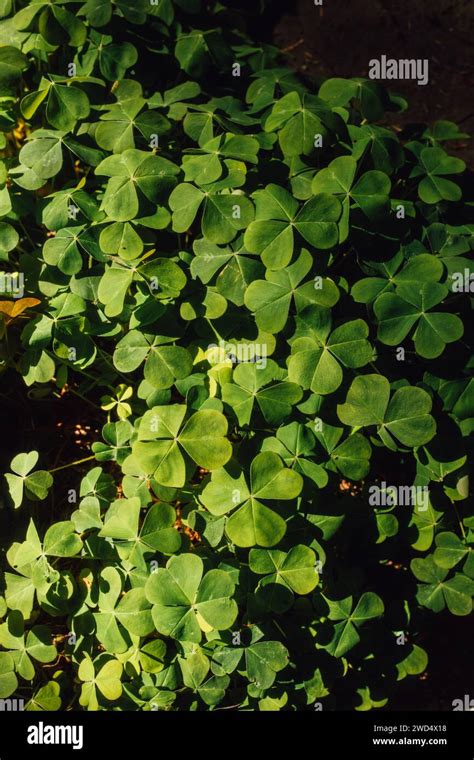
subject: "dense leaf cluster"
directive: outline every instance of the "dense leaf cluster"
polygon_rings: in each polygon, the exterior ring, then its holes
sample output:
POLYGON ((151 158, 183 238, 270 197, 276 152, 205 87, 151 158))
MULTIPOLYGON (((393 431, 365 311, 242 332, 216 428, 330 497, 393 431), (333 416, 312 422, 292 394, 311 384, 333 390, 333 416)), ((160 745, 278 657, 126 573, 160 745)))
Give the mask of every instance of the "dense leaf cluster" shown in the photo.
MULTIPOLYGON (((464 137, 450 121, 399 133, 385 116, 407 108, 405 101, 366 79, 330 79, 317 88, 282 66, 275 49, 252 43, 239 15, 222 5, 191 0, 20 0, 2 0, 0 30, 0 126, 1 130, 0 257, 3 269, 2 368, 18 370, 27 388, 43 395, 72 388, 84 398, 102 396, 103 437, 92 444, 93 468, 76 465, 72 495, 59 476, 53 489, 63 518, 52 524, 37 502, 25 536, 7 548, 0 578, 0 699, 27 687, 28 709, 208 709, 222 706, 255 710, 351 708, 363 710, 386 705, 400 680, 425 671, 428 655, 416 641, 432 612, 471 613, 474 588, 473 519, 467 508, 467 440, 474 419, 467 340, 473 244, 472 191, 463 161, 447 154, 444 143, 464 137), (13 298, 7 286, 24 281, 21 298, 13 298)), ((6 477, 11 509, 48 499, 53 479, 35 451, 16 454, 6 477)))

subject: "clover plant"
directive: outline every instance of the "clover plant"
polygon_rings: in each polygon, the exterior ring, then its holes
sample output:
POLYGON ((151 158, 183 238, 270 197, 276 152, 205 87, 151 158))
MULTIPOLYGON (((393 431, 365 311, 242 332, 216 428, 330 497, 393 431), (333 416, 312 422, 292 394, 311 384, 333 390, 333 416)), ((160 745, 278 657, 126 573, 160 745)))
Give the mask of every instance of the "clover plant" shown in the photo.
POLYGON ((52 450, 11 451, 2 497, 14 538, 0 538, 0 698, 26 694, 28 710, 211 710, 226 707, 244 710, 368 709, 392 705, 400 681, 424 673, 430 653, 423 648, 424 633, 436 627, 435 614, 466 616, 472 611, 474 518, 468 507, 467 462, 474 415, 468 332, 474 238, 471 179, 462 160, 449 154, 465 136, 450 121, 403 131, 390 126, 409 104, 368 78, 332 79, 316 84, 291 72, 277 49, 252 39, 250 12, 236 13, 225 0, 2 0, 0 7, 0 215, 2 396, 15 374, 31 404, 68 395, 76 399, 77 422, 90 403, 98 428, 83 459, 70 461, 50 436, 52 450))

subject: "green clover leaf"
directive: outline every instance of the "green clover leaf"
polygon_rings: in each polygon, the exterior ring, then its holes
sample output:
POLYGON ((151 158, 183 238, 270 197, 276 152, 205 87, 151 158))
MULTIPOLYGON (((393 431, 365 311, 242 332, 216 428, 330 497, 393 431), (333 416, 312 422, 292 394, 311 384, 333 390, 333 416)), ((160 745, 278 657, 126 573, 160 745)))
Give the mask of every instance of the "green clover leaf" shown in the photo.
POLYGON ((250 311, 254 312, 257 325, 260 329, 273 333, 281 332, 287 321, 293 298, 297 311, 301 311, 305 306, 314 303, 328 307, 333 306, 339 300, 339 291, 334 282, 328 278, 318 278, 314 281, 307 282, 301 285, 302 280, 307 276, 312 267, 313 261, 311 256, 307 250, 303 249, 298 259, 284 270, 276 271, 266 270, 266 280, 258 280, 251 283, 245 292, 245 304, 250 311))
POLYGON ((372 592, 365 592, 358 601, 353 609, 353 598, 349 597, 336 601, 327 600, 329 607, 329 620, 341 622, 335 622, 333 638, 326 648, 331 654, 340 658, 360 642, 359 628, 369 620, 380 617, 384 611, 384 605, 380 597, 372 592))
POLYGON ((197 239, 192 246, 195 254, 190 266, 190 271, 193 278, 197 277, 205 284, 211 282, 219 271, 215 280, 216 288, 220 294, 237 306, 243 306, 245 292, 250 283, 264 275, 265 270, 261 262, 247 251, 236 246, 236 251, 229 247, 223 248, 210 243, 207 239, 197 239))
POLYGON ((262 451, 272 451, 279 455, 287 467, 292 469, 313 481, 319 488, 323 488, 327 485, 328 479, 327 473, 323 467, 315 461, 315 452, 316 440, 314 435, 310 429, 302 424, 295 421, 279 428, 274 438, 270 437, 265 439, 262 446, 262 451))
POLYGON ((293 594, 304 595, 309 594, 317 586, 319 578, 315 566, 316 556, 313 550, 303 545, 295 545, 287 553, 279 550, 257 549, 251 549, 249 556, 249 565, 252 572, 265 577, 260 580, 257 591, 257 599, 260 594, 271 609, 281 613, 287 610, 293 602, 293 594))
MULTIPOLYGON (((160 112, 150 109, 144 110, 147 101, 137 92, 136 97, 129 97, 121 101, 120 91, 115 93, 118 98, 119 102, 107 107, 107 112, 102 115, 96 133, 96 140, 99 147, 105 150, 118 154, 128 150, 136 148, 137 137, 141 137, 144 142, 149 143, 152 136, 159 137, 171 129, 171 123, 160 112)), ((160 167, 170 169, 165 163, 160 167)), ((146 167, 151 169, 151 165, 146 167)), ((154 174, 158 174, 155 169, 154 174)))
POLYGON ((462 196, 461 188, 451 180, 445 179, 446 175, 458 174, 464 171, 465 163, 460 159, 449 156, 441 147, 424 147, 419 154, 419 165, 414 168, 410 176, 415 177, 424 176, 418 186, 418 194, 422 201, 429 204, 435 204, 442 200, 459 201, 462 196))
POLYGON ((228 427, 226 418, 218 411, 209 409, 197 411, 184 423, 187 406, 176 404, 166 406, 157 406, 145 413, 141 420, 138 432, 138 440, 132 445, 132 457, 161 484, 170 487, 182 487, 186 481, 186 469, 191 461, 199 466, 212 470, 222 467, 231 457, 232 447, 226 436, 228 427))
POLYGON ((288 366, 288 378, 297 383, 304 389, 308 389, 321 395, 333 393, 342 384, 343 372, 340 365, 351 368, 358 368, 366 365, 373 357, 373 350, 368 340, 369 328, 363 320, 347 321, 331 332, 331 314, 329 310, 316 306, 307 306, 296 318, 297 329, 292 344, 292 353, 288 366))
POLYGON ((228 574, 222 570, 214 569, 204 573, 204 566, 201 558, 193 554, 183 554, 169 559, 165 568, 158 568, 148 579, 145 589, 148 600, 153 604, 152 613, 154 624, 160 633, 180 640, 200 643, 202 631, 223 630, 230 628, 237 615, 237 605, 232 598, 234 591, 234 584, 228 574))
POLYGON ((376 170, 367 172, 354 183, 357 170, 357 163, 354 158, 347 156, 342 156, 333 160, 328 167, 320 170, 315 176, 312 183, 312 192, 316 195, 323 193, 332 195, 342 201, 342 215, 339 225, 340 229, 339 242, 346 240, 349 234, 349 221, 351 204, 355 203, 371 221, 378 221, 390 212, 389 196, 391 187, 390 179, 382 172, 376 170))
POLYGON ((18 680, 14 671, 14 660, 10 653, 6 652, 0 652, 0 698, 3 699, 10 697, 16 690, 18 686, 18 680))
POLYGON ((97 658, 94 662, 86 652, 84 658, 79 665, 78 674, 79 679, 83 682, 79 703, 89 711, 97 711, 99 708, 99 701, 100 697, 105 697, 105 699, 112 702, 118 700, 122 694, 123 688, 121 680, 123 672, 123 666, 117 659, 111 659, 107 661, 101 667, 102 658, 97 658))
POLYGON ((183 683, 195 693, 199 694, 205 703, 210 706, 218 704, 224 698, 226 690, 230 683, 228 676, 211 676, 207 678, 210 668, 210 662, 208 657, 201 652, 197 651, 189 655, 185 658, 181 657, 178 658, 179 665, 183 676, 183 683))
POLYGON ((5 649, 9 650, 14 662, 15 670, 23 679, 31 681, 35 675, 35 670, 32 658, 41 663, 49 663, 57 658, 57 650, 51 642, 51 632, 48 626, 42 625, 34 626, 25 634, 23 617, 20 611, 13 610, 9 614, 6 622, 0 625, 0 643, 5 649))
POLYGON ((260 368, 252 363, 241 363, 233 370, 232 382, 222 384, 222 400, 229 405, 236 415, 240 425, 246 425, 250 423, 254 406, 256 402, 264 418, 269 424, 278 424, 291 414, 292 406, 302 398, 302 392, 294 382, 279 381, 281 372, 275 362, 268 360, 265 368, 260 368))
POLYGON ((355 481, 360 480, 368 474, 370 467, 370 460, 372 449, 370 444, 363 434, 357 432, 353 433, 341 441, 344 432, 343 428, 324 423, 320 429, 315 428, 315 436, 325 451, 330 457, 325 466, 330 470, 339 472, 345 477, 355 481))
POLYGON ((169 205, 173 212, 172 217, 173 230, 179 233, 186 232, 192 225, 199 210, 202 205, 201 231, 206 239, 215 244, 225 244, 231 242, 235 237, 238 231, 244 229, 253 221, 254 209, 250 199, 239 193, 223 194, 200 189, 191 184, 185 183, 179 185, 174 189, 169 198, 169 205))
POLYGON ((457 573, 446 581, 449 570, 438 566, 435 562, 433 556, 429 556, 424 559, 413 559, 410 565, 413 573, 418 580, 423 581, 418 586, 417 598, 420 604, 436 612, 440 612, 447 606, 451 613, 458 616, 470 615, 472 608, 472 598, 474 594, 474 581, 465 575, 457 573))
POLYGON ((177 166, 167 159, 134 149, 128 149, 118 155, 111 155, 104 159, 95 169, 95 175, 109 177, 101 207, 112 220, 125 222, 134 219, 138 214, 140 206, 146 200, 156 204, 174 187, 179 170, 177 166))
POLYGON ((433 404, 428 393, 421 388, 406 386, 398 388, 390 400, 390 384, 386 377, 372 374, 355 378, 349 389, 345 403, 337 406, 338 418, 346 425, 361 427, 376 425, 378 433, 385 444, 391 448, 394 446, 394 439, 398 439, 402 445, 410 447, 423 445, 433 438, 436 430, 436 424, 430 413, 433 404))
POLYGON ((262 640, 263 633, 257 628, 252 631, 252 639, 248 646, 219 647, 214 651, 211 663, 212 671, 217 675, 232 674, 239 666, 242 660, 248 680, 259 689, 269 689, 273 684, 277 674, 285 668, 289 661, 289 653, 287 649, 280 641, 262 640))
POLYGON ((339 201, 325 193, 307 202, 298 212, 298 202, 283 188, 270 183, 264 190, 259 190, 253 195, 256 205, 256 218, 246 230, 244 240, 245 247, 251 252, 260 254, 264 265, 271 270, 280 270, 287 266, 292 258, 294 246, 294 235, 296 231, 307 242, 319 249, 328 249, 337 244, 338 238, 337 222, 341 213, 341 207, 339 201))
POLYGON ((336 117, 327 107, 325 103, 317 97, 307 94, 300 96, 298 92, 294 91, 285 95, 274 104, 270 113, 265 120, 264 126, 265 132, 272 132, 278 129, 278 136, 281 149, 285 156, 291 157, 311 154, 315 149, 315 136, 320 135, 324 141, 330 139, 331 132, 339 127, 336 117))
POLYGON ((403 284, 398 286, 395 293, 385 293, 379 296, 374 304, 374 311, 378 321, 378 339, 389 345, 398 345, 416 325, 413 336, 416 352, 424 358, 432 359, 441 355, 447 343, 451 343, 460 339, 464 331, 463 323, 457 315, 449 313, 430 311, 448 296, 448 288, 439 283, 430 282, 422 285, 403 284))
POLYGON ((143 637, 151 633, 154 629, 151 613, 151 606, 145 596, 143 588, 134 588, 122 595, 123 588, 122 579, 118 571, 112 567, 107 567, 102 571, 99 583, 98 612, 94 612, 94 618, 96 625, 96 636, 107 651, 116 654, 126 652, 130 645, 132 635, 143 637))
POLYGON ((173 527, 176 520, 176 513, 171 505, 164 503, 154 504, 148 509, 143 524, 139 527, 140 513, 142 506, 139 496, 126 499, 120 499, 113 501, 106 513, 103 526, 99 532, 99 536, 113 540, 120 556, 134 566, 146 567, 146 557, 158 551, 164 554, 172 554, 179 549, 181 542, 181 537, 177 530, 173 527))
POLYGON ((372 262, 364 268, 372 275, 360 280, 354 284, 351 290, 351 294, 355 301, 361 303, 369 303, 375 300, 378 296, 387 292, 392 292, 395 286, 402 285, 418 286, 425 283, 438 282, 443 274, 443 266, 441 261, 434 255, 423 253, 413 256, 405 262, 403 254, 400 250, 390 261, 380 263, 372 262))
POLYGON ((166 345, 169 339, 160 336, 146 335, 136 330, 130 330, 118 343, 115 350, 113 359, 115 365, 120 372, 130 372, 136 370, 145 360, 144 377, 153 387, 158 389, 169 388, 178 380, 182 380, 191 373, 193 364, 192 357, 186 349, 173 345, 166 345))
POLYGON ((262 503, 268 500, 290 500, 296 498, 301 491, 303 483, 301 475, 297 472, 286 468, 278 455, 267 450, 257 455, 252 462, 250 469, 250 486, 248 486, 244 474, 231 467, 219 469, 213 475, 211 481, 204 489, 201 496, 202 503, 213 514, 219 516, 233 512, 226 522, 226 533, 230 540, 238 546, 245 547, 256 546, 271 547, 278 543, 286 532, 286 522, 275 510, 262 503))
POLYGON ((47 497, 49 490, 53 483, 53 477, 49 472, 41 470, 31 472, 37 463, 39 456, 38 451, 31 451, 31 452, 15 456, 10 465, 13 472, 5 474, 9 492, 15 508, 19 508, 22 504, 25 497, 34 501, 43 500, 47 497))

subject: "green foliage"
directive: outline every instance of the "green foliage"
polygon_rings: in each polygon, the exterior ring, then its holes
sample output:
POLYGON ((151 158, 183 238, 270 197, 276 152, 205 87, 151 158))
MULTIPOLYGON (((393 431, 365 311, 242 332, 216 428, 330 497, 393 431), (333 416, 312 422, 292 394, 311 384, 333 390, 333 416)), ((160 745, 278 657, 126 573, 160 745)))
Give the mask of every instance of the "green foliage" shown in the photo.
POLYGON ((53 478, 49 472, 38 470, 31 472, 37 463, 39 455, 37 451, 33 451, 28 454, 19 454, 15 456, 10 465, 12 473, 6 473, 5 476, 10 496, 16 509, 20 507, 25 496, 30 499, 35 500, 44 500, 53 482, 53 478))
POLYGON ((466 138, 450 121, 395 132, 384 114, 406 108, 404 100, 366 79, 329 79, 318 90, 286 68, 273 47, 255 44, 227 3, 174 0, 54 0, 2 4, 0 27, 0 255, 3 270, 0 308, 1 370, 8 399, 11 378, 19 378, 32 404, 74 394, 80 422, 83 404, 93 404, 96 428, 88 457, 66 464, 53 436, 46 451, 15 452, 5 475, 2 502, 12 527, 0 546, 0 699, 25 688, 28 710, 188 710, 236 707, 243 710, 370 709, 388 705, 401 679, 424 672, 430 655, 417 643, 435 613, 468 616, 474 591, 473 520, 468 508, 467 462, 474 415, 467 340, 474 234, 471 179, 462 161, 447 154, 445 142, 466 138), (24 276, 24 294, 12 293, 15 272, 24 276))

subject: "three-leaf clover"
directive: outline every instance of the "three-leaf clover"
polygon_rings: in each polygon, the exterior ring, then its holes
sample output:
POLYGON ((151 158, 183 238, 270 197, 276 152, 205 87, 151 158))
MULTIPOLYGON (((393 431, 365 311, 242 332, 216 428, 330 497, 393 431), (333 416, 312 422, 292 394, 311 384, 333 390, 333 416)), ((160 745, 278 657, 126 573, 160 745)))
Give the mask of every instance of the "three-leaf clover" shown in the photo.
POLYGON ((281 381, 278 376, 282 374, 275 362, 268 360, 265 368, 259 368, 253 363, 241 363, 234 369, 231 382, 222 384, 222 399, 231 407, 237 418, 240 425, 246 425, 250 423, 255 402, 257 403, 266 421, 270 424, 278 424, 291 414, 292 406, 301 399, 302 393, 298 385, 292 382, 281 381))
POLYGON ((360 597, 354 609, 352 596, 336 601, 326 599, 329 606, 328 620, 335 621, 333 638, 326 648, 334 657, 342 657, 360 641, 359 628, 369 620, 380 617, 384 611, 384 605, 380 597, 372 592, 366 592, 360 597))
POLYGON ((105 567, 101 574, 99 582, 98 611, 93 613, 96 626, 96 636, 107 651, 116 654, 126 652, 131 642, 130 635, 143 637, 151 633, 154 629, 151 613, 151 606, 145 596, 144 588, 134 588, 123 594, 123 582, 120 574, 115 567, 105 567))
POLYGON ((337 199, 327 194, 322 194, 310 200, 300 209, 298 203, 288 191, 278 185, 270 184, 263 190, 256 191, 253 196, 256 206, 256 218, 245 231, 244 244, 249 251, 260 254, 264 265, 271 270, 280 270, 287 266, 292 259, 295 233, 299 233, 304 240, 316 248, 327 249, 337 244, 338 240, 337 222, 341 214, 341 205, 337 199))
POLYGON ((172 404, 168 406, 157 406, 146 412, 141 419, 138 431, 138 438, 132 447, 132 458, 162 485, 173 487, 182 487, 186 481, 186 470, 189 465, 190 460, 201 467, 212 470, 222 467, 232 456, 232 445, 226 438, 228 423, 223 414, 216 410, 207 409, 196 412, 184 423, 187 409, 186 405, 172 404))
POLYGON ((37 463, 39 458, 39 454, 36 450, 31 452, 17 455, 12 460, 10 466, 13 472, 4 474, 15 509, 20 507, 25 496, 34 501, 45 499, 49 490, 53 483, 53 477, 49 472, 42 470, 31 472, 37 463))
POLYGON ((257 163, 257 156, 260 146, 259 141, 249 135, 235 135, 229 133, 218 136, 203 144, 197 149, 188 149, 183 159, 183 167, 186 182, 193 182, 201 186, 216 182, 221 176, 223 172, 223 159, 228 158, 255 164, 257 163))
POLYGON ((95 134, 96 141, 99 147, 117 154, 136 147, 136 140, 135 133, 141 136, 144 141, 148 142, 153 135, 159 137, 168 131, 171 125, 167 118, 157 111, 148 109, 144 110, 146 101, 142 96, 140 87, 134 87, 130 93, 130 87, 126 88, 122 85, 115 93, 119 103, 107 106, 107 112, 103 113, 95 134))
POLYGON ((262 451, 272 451, 279 455, 287 467, 291 468, 313 481, 319 488, 323 488, 327 485, 328 479, 327 473, 323 467, 315 461, 315 455, 316 439, 310 428, 300 423, 294 421, 279 428, 275 437, 268 437, 263 441, 262 451))
POLYGON ((316 136, 320 136, 324 142, 331 138, 331 133, 339 128, 339 122, 335 115, 321 99, 309 94, 300 95, 296 90, 285 95, 281 99, 276 101, 270 113, 265 119, 264 128, 266 132, 272 132, 278 130, 278 138, 282 152, 288 157, 311 154, 316 149, 316 136))
POLYGON ((371 374, 357 377, 350 386, 345 403, 337 406, 338 418, 346 425, 361 427, 375 425, 382 441, 390 448, 394 448, 396 438, 404 446, 413 447, 425 444, 436 434, 436 424, 431 414, 432 402, 428 393, 421 388, 409 386, 400 387, 390 399, 390 383, 383 375, 371 374))
POLYGON ((0 627, 0 645, 9 650, 14 662, 15 670, 22 678, 31 681, 35 675, 35 669, 31 658, 41 663, 51 663, 58 655, 55 647, 51 642, 51 629, 45 625, 34 626, 25 634, 23 617, 21 611, 11 610, 6 621, 0 627))
POLYGON ((298 259, 292 264, 282 270, 276 271, 267 270, 265 280, 257 280, 251 283, 245 292, 245 306, 255 314, 255 319, 259 328, 274 334, 282 331, 287 322, 289 311, 294 298, 297 311, 301 311, 304 307, 313 303, 328 307, 332 307, 339 300, 339 291, 332 279, 319 277, 312 281, 301 284, 312 268, 313 260, 309 252, 304 248, 298 259))
POLYGON ((114 409, 120 421, 124 420, 132 414, 132 409, 127 400, 133 396, 133 387, 122 383, 116 387, 114 395, 108 394, 101 398, 101 408, 106 411, 110 412, 114 409))
POLYGON ((357 170, 357 163, 355 159, 349 156, 342 156, 333 160, 328 167, 320 170, 315 176, 312 183, 312 191, 315 195, 323 193, 331 194, 342 202, 342 215, 339 225, 339 242, 346 240, 349 234, 349 220, 351 205, 353 203, 360 208, 371 221, 377 221, 390 211, 389 197, 391 186, 390 178, 384 173, 376 170, 366 172, 354 183, 357 170))
POLYGON ((176 513, 171 505, 164 503, 153 504, 147 511, 141 527, 139 527, 140 514, 142 507, 140 497, 134 497, 127 499, 116 499, 110 506, 105 516, 99 535, 113 540, 121 557, 128 560, 131 565, 137 565, 143 569, 147 566, 143 558, 158 551, 165 554, 172 554, 180 548, 181 542, 180 534, 173 527, 176 520, 176 513))
POLYGON ((296 318, 297 328, 292 344, 292 353, 288 366, 289 379, 303 387, 321 395, 333 393, 340 385, 343 379, 341 364, 346 367, 357 368, 366 365, 373 358, 373 350, 368 340, 369 328, 363 320, 358 319, 345 322, 331 332, 331 311, 315 306, 307 306, 296 318))
POLYGON ((234 251, 230 246, 220 247, 210 243, 205 238, 194 241, 193 248, 195 255, 190 266, 190 271, 193 278, 198 277, 205 285, 215 278, 216 290, 229 301, 238 306, 243 306, 245 291, 248 286, 253 281, 264 275, 264 268, 260 260, 255 255, 250 255, 247 250, 236 245, 234 251))
POLYGON ((319 578, 315 565, 316 556, 313 550, 303 545, 295 545, 287 552, 269 549, 251 549, 249 556, 249 566, 253 573, 265 576, 259 582, 257 592, 262 596, 272 609, 278 612, 283 612, 291 606, 293 599, 293 594, 303 595, 308 594, 317 586, 319 578))
POLYGON ((360 480, 368 474, 370 467, 370 459, 372 451, 371 445, 365 436, 359 432, 353 433, 341 441, 344 432, 343 428, 324 423, 319 429, 315 427, 315 435, 322 447, 329 456, 329 460, 324 465, 329 470, 338 471, 345 477, 355 481, 360 480))
POLYGON ((289 653, 287 649, 280 641, 268 640, 262 640, 263 634, 255 625, 252 629, 250 643, 246 646, 233 646, 219 647, 214 650, 211 665, 212 671, 217 675, 229 674, 235 671, 243 661, 248 680, 257 688, 262 690, 270 688, 274 683, 277 673, 282 672, 289 662, 289 653))
MULTIPOLYGON (((176 263, 166 258, 159 258, 149 262, 142 263, 137 266, 135 261, 125 265, 114 263, 111 267, 107 267, 101 278, 97 292, 98 298, 105 306, 104 312, 107 317, 116 317, 123 311, 126 297, 131 284, 135 281, 138 286, 147 287, 154 297, 159 300, 177 296, 186 284, 186 276, 176 263)), ((152 301, 154 312, 160 314, 158 307, 152 301)))
POLYGON ((446 175, 458 174, 464 171, 465 167, 464 161, 458 158, 450 156, 440 147, 426 147, 416 151, 419 164, 411 171, 410 178, 423 177, 418 186, 418 194, 422 201, 429 204, 435 204, 442 200, 459 201, 462 196, 461 188, 451 180, 446 179, 446 175))
POLYGON ((370 303, 383 293, 393 291, 396 285, 414 285, 418 286, 427 282, 438 282, 443 274, 443 265, 439 258, 426 252, 411 256, 406 262, 402 251, 398 251, 393 258, 386 262, 371 262, 363 268, 370 276, 357 281, 351 289, 351 295, 356 302, 365 303, 370 303))
POLYGON ((229 629, 237 615, 237 605, 233 598, 234 584, 227 572, 215 568, 204 573, 204 564, 196 554, 183 554, 170 557, 165 568, 158 568, 148 579, 145 588, 147 598, 152 604, 152 614, 155 627, 160 633, 183 641, 200 642, 203 632, 229 629))
POLYGON ((103 657, 96 658, 93 662, 89 654, 84 653, 84 658, 79 665, 78 674, 79 679, 83 682, 79 703, 89 711, 97 711, 99 708, 99 699, 102 695, 107 701, 116 701, 121 697, 123 689, 121 680, 123 671, 123 667, 122 663, 115 659, 109 659, 102 665, 103 657))
POLYGON ((186 232, 192 225, 198 211, 202 207, 201 229, 204 237, 212 243, 219 244, 228 243, 234 239, 238 231, 246 228, 252 221, 254 217, 254 208, 250 200, 244 195, 235 193, 225 194, 205 190, 188 183, 179 184, 169 196, 169 205, 173 213, 172 218, 173 230, 179 233, 186 232))
POLYGON ((177 379, 183 379, 191 373, 193 364, 191 354, 184 348, 174 345, 168 345, 171 339, 163 336, 157 336, 145 334, 137 330, 130 330, 117 344, 113 355, 114 364, 120 372, 130 372, 136 369, 145 361, 144 378, 155 388, 162 389, 171 387, 177 379))
POLYGON ((441 567, 436 563, 433 556, 429 556, 424 559, 418 558, 411 561, 411 568, 416 578, 423 582, 418 585, 417 598, 420 604, 436 612, 440 612, 447 606, 452 614, 460 616, 469 615, 472 610, 472 598, 474 594, 474 580, 466 575, 458 573, 447 580, 449 569, 441 567))
POLYGON ((179 168, 169 160, 137 149, 128 149, 122 153, 106 157, 95 169, 95 175, 109 177, 101 207, 111 219, 122 222, 131 220, 137 217, 142 202, 147 200, 153 204, 158 204, 176 184, 176 176, 179 172, 179 168))
POLYGON ((378 337, 383 343, 394 346, 400 344, 416 324, 413 336, 416 352, 424 358, 432 359, 441 355, 447 343, 451 343, 460 339, 464 331, 463 323, 456 314, 430 311, 447 297, 449 291, 446 286, 434 281, 422 284, 399 284, 395 293, 384 293, 378 297, 374 304, 374 312, 378 321, 378 337))
POLYGON ((302 490, 303 480, 298 472, 286 468, 278 455, 273 452, 265 451, 257 455, 253 460, 250 467, 250 486, 248 486, 244 473, 231 466, 220 469, 213 473, 211 481, 204 489, 201 495, 202 504, 213 514, 220 516, 232 512, 226 523, 226 534, 232 542, 241 547, 251 547, 256 545, 270 547, 278 543, 286 531, 286 522, 275 510, 266 505, 264 501, 289 500, 296 498, 302 490))
POLYGON ((131 423, 127 420, 122 419, 115 423, 107 423, 102 429, 102 436, 104 443, 97 441, 92 444, 92 450, 96 457, 97 461, 116 461, 120 465, 131 452, 130 443, 129 444, 133 429, 131 423))
POLYGON ((200 696, 207 705, 214 705, 220 702, 223 698, 230 681, 229 677, 225 675, 221 676, 212 675, 208 678, 210 667, 210 659, 200 651, 194 651, 185 657, 178 657, 179 665, 182 673, 184 685, 200 696))
POLYGON ((50 79, 41 78, 39 90, 26 94, 21 103, 21 110, 26 119, 30 120, 36 112, 40 105, 46 100, 46 117, 50 125, 56 129, 66 132, 72 131, 78 121, 88 117, 90 110, 89 100, 85 92, 75 85, 82 80, 87 80, 86 76, 82 78, 70 77, 65 78, 50 74, 50 79))

